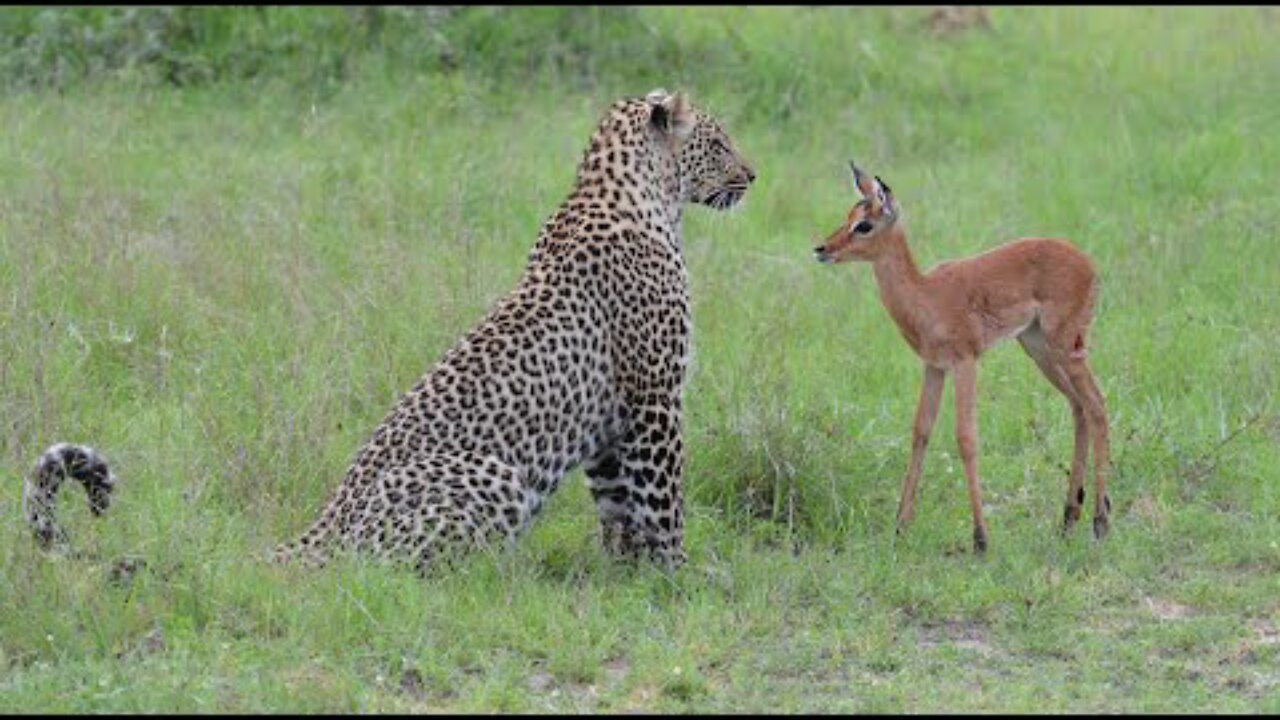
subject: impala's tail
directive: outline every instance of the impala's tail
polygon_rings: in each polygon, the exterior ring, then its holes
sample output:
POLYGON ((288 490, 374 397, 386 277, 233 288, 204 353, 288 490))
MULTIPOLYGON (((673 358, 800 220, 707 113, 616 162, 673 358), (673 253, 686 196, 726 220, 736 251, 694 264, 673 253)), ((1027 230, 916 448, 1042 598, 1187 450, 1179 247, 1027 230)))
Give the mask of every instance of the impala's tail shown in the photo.
POLYGON ((30 526, 36 541, 42 550, 65 547, 67 539, 66 533, 57 522, 55 511, 57 494, 64 481, 69 478, 78 481, 84 486, 91 512, 98 517, 109 507, 112 492, 119 480, 111 471, 104 458, 89 446, 64 443, 57 443, 46 450, 37 460, 29 475, 24 480, 23 503, 24 516, 30 526))

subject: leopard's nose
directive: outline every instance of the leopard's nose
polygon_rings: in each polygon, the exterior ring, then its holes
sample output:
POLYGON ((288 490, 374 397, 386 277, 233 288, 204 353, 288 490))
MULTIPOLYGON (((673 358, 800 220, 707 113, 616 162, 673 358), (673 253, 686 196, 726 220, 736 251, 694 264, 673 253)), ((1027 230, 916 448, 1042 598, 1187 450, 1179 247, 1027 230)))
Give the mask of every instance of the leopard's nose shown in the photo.
POLYGON ((748 183, 752 182, 756 179, 756 175, 753 169, 749 168, 746 171, 748 183))

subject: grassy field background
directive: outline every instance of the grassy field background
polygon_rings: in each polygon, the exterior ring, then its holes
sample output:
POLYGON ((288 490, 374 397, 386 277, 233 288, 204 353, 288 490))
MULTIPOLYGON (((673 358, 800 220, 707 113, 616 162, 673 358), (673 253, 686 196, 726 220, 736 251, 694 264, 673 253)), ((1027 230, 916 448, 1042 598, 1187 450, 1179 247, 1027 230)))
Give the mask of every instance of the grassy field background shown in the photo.
POLYGON ((101 40, 92 58, 63 51, 71 21, 53 11, 3 10, 13 42, 0 57, 8 86, 0 101, 0 661, 0 712, 212 711, 1280 711, 1280 257, 1274 248, 1280 221, 1280 14, 1271 9, 993 8, 990 28, 940 36, 927 27, 927 9, 739 8, 461 11, 447 17, 402 11, 369 17, 363 34, 343 34, 341 9, 217 10, 203 26, 193 7, 164 15, 78 10, 101 40), (587 137, 608 102, 659 86, 684 89, 722 121, 760 175, 739 212, 688 211, 684 235, 694 303, 695 357, 686 397, 688 565, 674 574, 613 564, 598 548, 594 509, 575 472, 521 546, 433 579, 352 558, 317 571, 267 566, 255 559, 311 522, 357 448, 397 397, 517 279, 539 225, 566 196, 587 137), (910 532, 895 540, 892 522, 921 372, 879 303, 867 267, 819 267, 810 250, 850 205, 849 157, 893 184, 920 264, 976 253, 1022 235, 1067 236, 1096 260, 1103 281, 1090 358, 1108 403, 1112 442, 1112 535, 1057 535, 1072 439, 1069 409, 1014 343, 991 350, 979 368, 980 469, 993 547, 974 558, 948 384, 910 532), (93 443, 124 479, 108 516, 91 519, 76 487, 64 493, 59 513, 83 559, 44 557, 20 516, 21 478, 39 451, 57 439, 93 443), (205 29, 156 54, 108 54, 183 22, 205 29), (120 558, 144 558, 146 568, 122 580, 110 572, 120 558))

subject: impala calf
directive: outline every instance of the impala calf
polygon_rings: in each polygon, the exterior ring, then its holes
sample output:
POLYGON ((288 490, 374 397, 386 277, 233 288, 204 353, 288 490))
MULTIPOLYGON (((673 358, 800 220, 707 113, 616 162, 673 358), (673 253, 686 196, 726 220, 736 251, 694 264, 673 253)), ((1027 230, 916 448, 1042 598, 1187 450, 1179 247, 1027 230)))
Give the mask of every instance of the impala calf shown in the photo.
POLYGON ((1103 397, 1087 364, 1087 335, 1097 291, 1096 276, 1090 258, 1064 240, 1036 238, 1018 240, 973 257, 942 263, 923 275, 914 262, 899 220, 900 210, 889 187, 877 177, 869 177, 851 162, 854 184, 861 197, 848 212, 845 220, 814 252, 821 263, 838 263, 853 260, 871 262, 881 301, 909 345, 924 362, 924 377, 913 426, 911 458, 902 484, 896 527, 900 533, 913 516, 914 494, 947 372, 954 374, 956 434, 973 516, 975 550, 980 553, 987 548, 987 530, 983 520, 977 470, 976 363, 982 351, 1002 340, 1014 336, 1052 385, 1068 399, 1074 417, 1075 441, 1064 516, 1064 533, 1079 519, 1085 495, 1083 484, 1089 444, 1093 447, 1095 488, 1093 526, 1095 538, 1107 534, 1110 503, 1105 491, 1105 474, 1108 463, 1108 426, 1103 397))

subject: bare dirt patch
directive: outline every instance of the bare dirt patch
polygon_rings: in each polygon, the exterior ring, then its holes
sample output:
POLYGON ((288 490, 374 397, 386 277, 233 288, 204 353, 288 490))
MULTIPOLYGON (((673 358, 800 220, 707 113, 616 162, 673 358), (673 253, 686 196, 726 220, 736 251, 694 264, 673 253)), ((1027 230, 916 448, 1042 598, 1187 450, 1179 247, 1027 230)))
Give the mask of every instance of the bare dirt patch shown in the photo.
POLYGON ((1143 603, 1151 613, 1161 621, 1170 621, 1187 619, 1194 614, 1193 609, 1189 606, 1171 600, 1149 597, 1144 597, 1143 603))
POLYGON ((938 622, 927 622, 922 625, 918 644, 922 649, 947 645, 977 652, 984 656, 991 656, 997 652, 991 643, 989 628, 981 622, 963 619, 949 619, 938 622))
POLYGON ((1265 619, 1260 618, 1250 619, 1249 624, 1251 628, 1256 634, 1258 643, 1264 645, 1269 645, 1280 644, 1280 627, 1275 622, 1265 619))
POLYGON ((618 657, 604 661, 603 670, 607 685, 617 685, 625 676, 630 668, 630 662, 624 657, 618 657))
POLYGON ((974 29, 984 29, 989 30, 991 26, 988 9, 984 6, 939 6, 930 11, 925 20, 925 24, 931 33, 938 37, 950 37, 974 29))
POLYGON ((1129 507, 1129 513, 1135 517, 1157 528, 1162 528, 1166 525, 1168 517, 1167 511, 1159 505, 1151 495, 1143 494, 1134 500, 1129 507))

